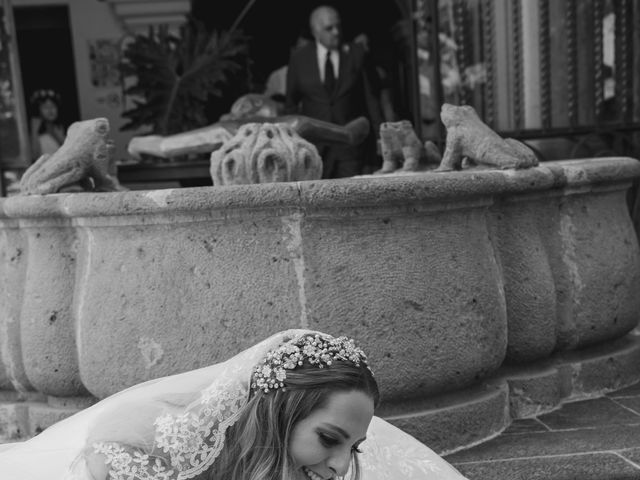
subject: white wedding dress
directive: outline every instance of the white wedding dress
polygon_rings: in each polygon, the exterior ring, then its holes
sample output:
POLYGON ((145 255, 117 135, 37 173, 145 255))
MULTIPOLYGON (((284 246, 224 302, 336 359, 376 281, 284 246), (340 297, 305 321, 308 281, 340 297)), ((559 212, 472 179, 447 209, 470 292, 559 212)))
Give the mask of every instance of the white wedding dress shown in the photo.
MULTIPOLYGON (((77 414, 54 425, 31 440, 0 447, 0 478, 14 480, 185 480, 198 476, 211 465, 224 445, 224 430, 235 422, 247 400, 252 369, 271 350, 289 339, 302 334, 315 333, 301 330, 290 330, 275 335, 223 363, 137 385, 112 396, 77 414), (109 458, 110 475, 97 478, 91 474, 87 463, 95 450, 109 458)), ((362 447, 363 453, 359 455, 363 480, 457 480, 465 478, 434 452, 411 436, 381 419, 374 416, 362 447)))

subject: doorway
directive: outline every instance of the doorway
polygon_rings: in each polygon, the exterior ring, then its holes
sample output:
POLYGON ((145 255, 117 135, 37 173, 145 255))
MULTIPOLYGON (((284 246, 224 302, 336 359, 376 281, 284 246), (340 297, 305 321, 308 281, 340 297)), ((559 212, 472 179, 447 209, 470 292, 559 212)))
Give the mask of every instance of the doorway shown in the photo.
POLYGON ((61 101, 59 117, 65 127, 80 119, 73 48, 70 26, 68 5, 56 5, 54 6, 30 6, 14 7, 14 17, 25 101, 28 117, 32 117, 35 113, 31 107, 30 99, 34 91, 44 89, 52 89, 60 95, 61 101))

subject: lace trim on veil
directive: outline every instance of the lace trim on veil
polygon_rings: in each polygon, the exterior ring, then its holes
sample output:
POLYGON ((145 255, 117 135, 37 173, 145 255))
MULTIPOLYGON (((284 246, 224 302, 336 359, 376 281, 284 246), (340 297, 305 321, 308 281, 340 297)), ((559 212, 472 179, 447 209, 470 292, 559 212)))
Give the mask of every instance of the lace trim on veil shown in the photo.
POLYGON ((165 414, 155 420, 155 430, 154 451, 160 450, 168 455, 156 454, 147 454, 136 448, 126 448, 118 443, 108 442, 98 442, 93 445, 95 452, 105 455, 110 477, 114 480, 188 480, 200 474, 212 465, 224 446, 226 429, 236 422, 248 398, 248 389, 237 377, 237 372, 225 372, 221 379, 216 380, 202 392, 198 404, 179 415, 165 414))

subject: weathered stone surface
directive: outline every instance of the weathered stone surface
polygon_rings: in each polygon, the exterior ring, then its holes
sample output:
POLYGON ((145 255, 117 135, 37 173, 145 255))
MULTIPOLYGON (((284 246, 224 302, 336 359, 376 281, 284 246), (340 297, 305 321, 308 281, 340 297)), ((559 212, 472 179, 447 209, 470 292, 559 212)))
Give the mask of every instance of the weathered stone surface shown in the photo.
POLYGON ((503 373, 509 385, 509 394, 510 410, 512 418, 522 418, 531 417, 556 408, 567 398, 571 395, 572 386, 571 381, 573 372, 571 368, 561 365, 539 369, 533 368, 523 368, 521 372, 508 371, 503 373))
POLYGON ((56 406, 52 406, 45 404, 30 404, 28 412, 28 427, 29 435, 32 436, 39 434, 47 428, 60 421, 80 411, 83 408, 73 408, 56 406))
POLYGON ((640 336, 634 333, 610 343, 575 352, 568 353, 563 355, 565 363, 572 364, 573 373, 572 378, 572 398, 577 399, 604 393, 622 388, 637 382, 639 374, 638 367, 640 363, 640 336))
POLYGON ((640 465, 640 448, 632 448, 630 449, 626 449, 619 452, 620 455, 625 458, 628 459, 638 465, 640 465))
MULTIPOLYGON (((617 223, 609 229, 627 237, 630 222, 623 214, 611 214, 619 206, 626 181, 640 174, 639 162, 629 159, 593 159, 582 162, 550 162, 541 167, 517 171, 481 170, 400 177, 118 193, 12 197, 2 203, 5 212, 28 240, 25 291, 38 300, 21 314, 30 359, 25 368, 36 389, 55 395, 82 395, 70 388, 53 392, 51 385, 75 385, 78 367, 84 387, 100 398, 137 382, 219 361, 280 329, 305 326, 358 338, 369 353, 388 403, 406 402, 406 409, 393 414, 418 426, 425 436, 433 424, 434 442, 447 431, 454 442, 477 441, 506 427, 508 397, 502 395, 502 410, 476 410, 474 419, 461 413, 462 423, 473 422, 471 433, 457 431, 437 415, 438 406, 416 407, 417 401, 453 390, 462 397, 484 382, 511 385, 512 415, 551 408, 560 401, 627 385, 638 378, 638 341, 631 337, 614 342, 615 348, 584 348, 570 354, 565 351, 590 342, 601 343, 622 335, 636 322, 635 266, 622 263, 637 256, 637 243, 618 242, 608 253, 596 252, 588 221, 617 223), (524 316, 508 327, 509 294, 516 291, 519 303, 539 306, 536 295, 552 295, 542 271, 523 292, 507 288, 509 277, 529 268, 527 262, 518 265, 517 254, 542 259, 547 251, 556 304, 573 307, 561 312, 567 326, 575 313, 575 342, 553 343, 557 353, 528 352, 527 335, 543 335, 524 316), (572 300, 583 291, 599 292, 591 283, 621 279, 607 262, 627 272, 615 294, 604 295, 609 305, 624 313, 624 329, 607 320, 610 312, 601 310, 584 319, 572 300), (566 202, 587 207, 572 234, 576 241, 578 273, 587 268, 581 291, 565 259, 560 213, 566 202), (538 235, 534 242, 510 233, 515 242, 513 259, 504 262, 510 245, 496 243, 495 216, 509 209, 499 230, 509 233, 508 217, 538 235), (508 346, 508 332, 520 324, 520 351, 530 359, 501 368, 508 346), (49 327, 47 312, 62 299, 73 302, 58 330, 49 327), (527 368, 532 361, 564 373, 558 377, 527 368), (517 204, 534 222, 517 219, 517 204), (589 334, 600 314, 602 324, 589 334), (60 362, 67 370, 51 371, 60 362)), ((542 332, 550 332, 548 319, 535 316, 542 332)), ((604 243, 604 232, 595 234, 604 243)))
POLYGON ((322 161, 315 146, 298 135, 292 128, 285 124, 255 123, 248 123, 239 128, 238 132, 218 149, 211 154, 211 175, 215 186, 310 180, 319 179, 322 175, 322 161))
POLYGON ((470 479, 535 478, 564 478, 573 479, 592 478, 600 480, 627 479, 640 479, 639 452, 637 430, 640 426, 640 415, 620 405, 620 400, 632 400, 640 398, 637 393, 639 383, 617 398, 611 398, 618 394, 565 404, 559 410, 527 421, 518 420, 497 438, 462 452, 451 455, 448 459, 470 479), (627 396, 635 390, 635 395, 627 396))
POLYGON ((22 306, 27 261, 26 240, 18 225, 18 221, 6 218, 0 211, 0 266, 0 357, 2 361, 0 388, 25 393, 33 388, 25 374, 22 352, 22 343, 20 335, 20 314, 22 306))
POLYGON ((507 357, 508 361, 523 362, 548 357, 556 346, 557 311, 556 300, 556 289, 548 254, 542 240, 543 231, 539 229, 536 219, 554 208, 554 202, 541 195, 537 198, 528 195, 525 199, 516 198, 512 201, 503 201, 493 206, 492 225, 492 241, 495 246, 504 284, 508 323, 508 336, 507 357))
POLYGON ((629 398, 640 397, 640 382, 625 388, 608 393, 607 396, 611 398, 616 398, 614 399, 629 397, 629 398))
POLYGON ((27 377, 34 388, 41 392, 54 395, 77 395, 85 392, 80 380, 78 369, 74 319, 71 309, 75 287, 76 236, 68 221, 57 219, 50 219, 31 222, 23 225, 22 231, 26 235, 28 244, 28 256, 24 295, 20 319, 23 361, 27 377))
POLYGON ((534 418, 524 418, 522 419, 514 420, 509 427, 502 432, 503 435, 516 434, 527 434, 535 432, 544 432, 549 431, 549 428, 534 418))
POLYGON ((634 412, 640 416, 640 397, 612 397, 615 402, 634 412))
POLYGON ((10 442, 23 439, 31 435, 28 423, 28 406, 23 403, 0 403, 0 443, 10 442))
POLYGON ((637 294, 639 282, 639 259, 637 243, 627 210, 624 191, 610 191, 593 187, 588 195, 583 191, 561 197, 558 209, 538 218, 553 274, 557 293, 558 321, 557 349, 565 350, 586 346, 619 336, 637 326, 640 309, 640 298, 637 294))
POLYGON ((512 418, 523 418, 540 415, 560 407, 565 402, 602 395, 613 390, 622 388, 640 381, 640 372, 637 367, 640 362, 640 339, 634 332, 625 337, 601 346, 587 348, 574 352, 558 353, 538 363, 504 365, 496 376, 507 381, 510 391, 510 410, 512 418))
POLYGON ((301 325, 295 262, 296 238, 288 226, 292 219, 258 212, 250 216, 233 215, 223 211, 208 211, 186 216, 149 218, 133 217, 114 219, 83 219, 80 239, 81 251, 78 268, 83 294, 77 300, 79 354, 83 383, 95 396, 103 397, 140 381, 222 361, 273 333, 301 325), (131 226, 141 221, 146 224, 143 229, 131 226), (157 269, 153 275, 148 274, 150 268, 157 269))
POLYGON ((506 317, 499 274, 486 228, 486 211, 480 203, 476 208, 445 211, 437 206, 430 213, 420 206, 408 204, 411 214, 395 209, 356 212, 352 209, 335 209, 330 216, 308 213, 300 222, 304 269, 305 304, 309 325, 313 328, 344 333, 357 338, 367 346, 373 365, 384 365, 378 375, 383 395, 388 401, 434 394, 471 384, 495 371, 503 361, 506 344, 506 317), (407 361, 414 366, 406 370, 407 361))
POLYGON ((613 453, 593 453, 591 454, 568 455, 549 457, 538 457, 521 459, 463 463, 453 464, 457 469, 470 480, 546 480, 550 479, 559 480, 602 480, 606 479, 625 480, 640 480, 640 470, 613 453))
POLYGON ((437 397, 412 404, 405 402, 396 402, 392 405, 383 406, 379 414, 389 422, 414 436, 440 454, 457 450, 460 446, 473 444, 494 436, 506 428, 510 420, 508 416, 508 394, 506 386, 502 385, 470 389, 464 392, 437 397), (396 411, 406 411, 397 415, 396 411))
POLYGON ((545 424, 552 430, 564 430, 615 424, 625 424, 629 425, 640 424, 640 416, 631 412, 618 404, 607 398, 600 398, 570 403, 572 408, 564 408, 539 416, 538 420, 545 424))
POLYGON ((532 433, 525 435, 504 435, 467 450, 461 451, 448 456, 447 460, 455 464, 466 462, 488 461, 498 458, 504 459, 529 457, 532 451, 535 451, 537 456, 564 455, 593 451, 608 451, 629 448, 640 448, 640 424, 636 425, 611 425, 596 429, 585 429, 532 433))
POLYGON ((62 197, 49 197, 44 203, 42 197, 25 197, 15 205, 14 214, 29 217, 36 205, 41 205, 40 216, 20 220, 21 233, 25 236, 27 253, 22 302, 19 319, 20 325, 21 350, 25 374, 31 385, 40 392, 55 395, 81 395, 86 392, 79 379, 75 333, 75 324, 71 308, 75 290, 76 258, 76 235, 68 220, 59 217, 60 206, 58 202, 62 197))

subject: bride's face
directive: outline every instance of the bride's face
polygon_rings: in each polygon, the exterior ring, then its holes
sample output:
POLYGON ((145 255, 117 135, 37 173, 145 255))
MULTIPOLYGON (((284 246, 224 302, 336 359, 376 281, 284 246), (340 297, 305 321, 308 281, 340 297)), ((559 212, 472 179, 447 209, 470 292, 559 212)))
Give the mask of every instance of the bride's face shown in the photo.
POLYGON ((374 412, 374 401, 366 394, 359 391, 339 392, 331 394, 326 405, 322 408, 316 410, 295 425, 292 432, 289 444, 289 451, 296 469, 299 473, 298 480, 324 480, 346 474, 350 466, 352 453, 357 450, 361 442, 365 440, 368 427, 374 412))

